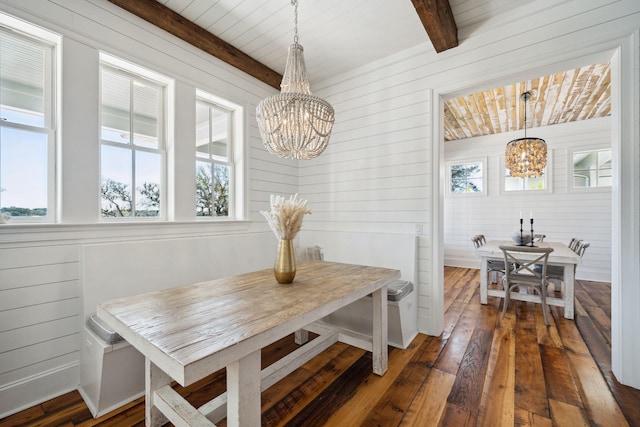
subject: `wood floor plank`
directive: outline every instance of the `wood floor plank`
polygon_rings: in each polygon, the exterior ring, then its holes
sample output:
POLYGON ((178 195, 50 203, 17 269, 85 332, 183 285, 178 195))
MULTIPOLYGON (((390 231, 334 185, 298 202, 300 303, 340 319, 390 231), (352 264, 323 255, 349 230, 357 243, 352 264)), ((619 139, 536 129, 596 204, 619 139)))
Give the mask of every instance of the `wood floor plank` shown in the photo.
POLYGON ((482 395, 482 399, 478 419, 478 426, 513 425, 514 419, 515 361, 515 317, 512 313, 508 313, 503 317, 499 318, 493 340, 487 370, 487 380, 482 395))
POLYGON ((446 399, 452 387, 456 376, 434 368, 430 370, 428 377, 419 390, 411 403, 399 425, 406 427, 414 427, 435 426, 439 424, 446 406, 446 399))
MULTIPOLYGON (((516 337, 515 388, 515 406, 548 418, 550 417, 542 363, 536 329, 536 310, 541 307, 535 303, 516 301, 516 307, 517 319, 515 331, 516 337)), ((538 309, 540 317, 543 313, 538 309)))
POLYGON ((449 426, 462 427, 475 427, 476 423, 475 424, 476 419, 475 415, 472 415, 471 411, 466 410, 451 402, 447 402, 441 421, 440 420, 439 426, 445 427, 449 426))
MULTIPOLYGON (((589 422, 599 425, 625 426, 629 425, 619 406, 584 342, 580 342, 567 339, 567 343, 571 343, 573 348, 566 354, 570 361, 574 377, 576 381, 582 402, 587 413, 589 422)), ((559 331, 567 330, 569 325, 567 325, 559 331)), ((562 341, 565 342, 564 336, 562 341)))
POLYGON ((605 340, 608 347, 611 347, 611 335, 610 331, 611 327, 610 322, 610 318, 592 298, 583 286, 578 286, 576 289, 576 306, 579 305, 583 308, 583 312, 586 317, 590 318, 594 325, 605 340))
POLYGON ((384 376, 379 376, 372 373, 365 383, 360 387, 355 395, 344 405, 332 411, 331 417, 327 420, 326 424, 332 426, 350 426, 361 425, 378 401, 382 396, 380 390, 389 390, 402 370, 411 360, 414 355, 420 350, 424 350, 422 346, 425 342, 427 337, 424 335, 420 335, 403 351, 393 351, 389 356, 389 368, 387 372, 384 376), (360 408, 354 412, 353 407, 360 408))
POLYGON ((481 306, 480 314, 480 318, 470 340, 469 344, 460 364, 455 381, 447 401, 457 406, 464 411, 469 411, 475 417, 478 411, 485 379, 485 375, 488 363, 488 357, 491 350, 491 346, 496 320, 498 313, 492 305, 481 306))
POLYGON ((569 404, 552 399, 550 399, 550 406, 555 425, 561 426, 584 427, 588 427, 591 425, 589 422, 583 409, 569 404))
POLYGON ((285 423, 280 422, 272 424, 267 421, 263 413, 262 426, 268 426, 270 425, 301 426, 325 425, 332 412, 343 405, 355 394, 358 387, 361 384, 368 378, 371 372, 372 360, 369 352, 361 357, 327 387, 323 389, 321 393, 316 394, 295 416, 291 417, 287 416, 282 418, 285 423))
POLYGON ((563 349, 558 348, 551 346, 540 346, 540 350, 548 398, 563 402, 578 407, 582 408, 583 406, 578 388, 573 376, 569 360, 566 355, 563 349))
POLYGON ((434 365, 435 368, 455 375, 458 371, 460 365, 468 347, 471 338, 478 322, 478 317, 482 308, 478 305, 467 305, 465 309, 457 321, 454 328, 448 338, 446 346, 434 365))
POLYGON ((375 406, 364 421, 363 425, 379 426, 394 425, 398 425, 401 421, 408 408, 418 391, 424 383, 429 375, 431 368, 434 364, 437 358, 441 357, 442 351, 438 352, 443 347, 434 339, 424 342, 392 384, 380 398, 375 406))
POLYGON ((626 418, 630 425, 635 426, 640 426, 640 390, 634 389, 630 387, 620 384, 613 374, 611 366, 610 349, 608 342, 604 336, 598 332, 601 330, 596 326, 596 320, 588 316, 577 316, 575 322, 580 334, 584 341, 584 345, 588 348, 596 363, 614 398, 624 413, 626 418))
POLYGON ((552 420, 516 407, 514 411, 515 416, 514 423, 514 427, 552 427, 553 425, 552 420))
MULTIPOLYGON (((339 356, 332 359, 313 375, 308 376, 305 382, 292 390, 288 384, 281 381, 263 393, 270 392, 274 393, 279 391, 284 397, 266 410, 262 412, 262 421, 265 426, 286 425, 293 420, 302 421, 314 415, 308 411, 319 410, 323 400, 331 399, 334 410, 340 406, 334 399, 348 400, 354 387, 362 381, 371 371, 372 361, 369 353, 363 355, 363 350, 348 346, 339 356), (345 393, 337 393, 339 397, 333 396, 340 387, 345 387, 345 393), (294 407, 300 408, 299 412, 291 411, 294 407)), ((325 410, 323 414, 317 414, 326 416, 331 411, 325 410)))
MULTIPOLYGON (((331 361, 337 358, 342 358, 342 353, 348 350, 347 357, 354 361, 365 352, 362 350, 351 348, 347 345, 343 343, 336 343, 323 352, 323 358, 316 357, 311 359, 301 367, 287 376, 285 382, 278 382, 262 393, 262 411, 265 412, 275 404, 283 399, 295 389, 301 386, 308 380, 310 376, 321 375, 326 375, 327 365, 331 361)), ((328 368, 334 368, 333 364, 328 368)))

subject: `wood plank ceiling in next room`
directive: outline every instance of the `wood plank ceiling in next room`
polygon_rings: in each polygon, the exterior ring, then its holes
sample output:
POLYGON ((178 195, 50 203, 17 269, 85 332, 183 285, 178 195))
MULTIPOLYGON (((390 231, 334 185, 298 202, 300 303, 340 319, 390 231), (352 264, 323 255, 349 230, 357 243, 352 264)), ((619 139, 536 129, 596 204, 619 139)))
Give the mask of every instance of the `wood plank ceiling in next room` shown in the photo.
POLYGON ((524 104, 520 99, 521 94, 527 91, 532 92, 527 107, 527 128, 553 125, 576 121, 609 116, 611 112, 611 79, 610 64, 606 62, 582 67, 472 94, 446 100, 444 108, 444 123, 445 141, 452 141, 474 137, 520 130, 524 129, 524 104))

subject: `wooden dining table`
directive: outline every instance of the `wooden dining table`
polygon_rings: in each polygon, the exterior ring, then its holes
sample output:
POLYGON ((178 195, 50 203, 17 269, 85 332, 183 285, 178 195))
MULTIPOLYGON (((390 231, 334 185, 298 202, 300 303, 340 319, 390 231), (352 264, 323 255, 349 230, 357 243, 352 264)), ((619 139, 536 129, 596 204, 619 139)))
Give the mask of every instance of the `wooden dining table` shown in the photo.
MULTIPOLYGON (((575 266, 581 262, 581 257, 569 248, 566 244, 559 242, 535 242, 534 246, 553 248, 553 252, 549 253, 548 265, 555 265, 564 267, 563 286, 561 298, 548 295, 545 302, 549 305, 564 307, 564 317, 568 319, 574 319, 574 296, 575 266)), ((489 289, 487 263, 489 259, 504 261, 504 255, 499 246, 504 245, 515 246, 513 240, 491 240, 476 249, 476 255, 480 257, 481 265, 480 295, 481 303, 487 304, 488 296, 506 297, 504 289, 489 289)), ((511 292, 511 299, 526 301, 540 302, 538 295, 511 292)), ((538 255, 523 253, 519 255, 524 259, 533 259, 538 255)))
POLYGON ((342 341, 372 351, 373 373, 383 376, 388 366, 387 344, 387 285, 400 278, 400 272, 393 269, 319 261, 312 261, 299 264, 294 282, 286 285, 278 284, 271 269, 218 279, 186 286, 121 298, 98 304, 98 316, 145 356, 146 425, 155 427, 169 421, 178 426, 211 425, 226 417, 228 426, 259 426, 261 422, 261 392, 337 341, 342 341), (261 349, 286 336, 313 324, 332 312, 372 293, 373 315, 373 336, 350 336, 345 330, 333 330, 325 325, 311 331, 322 330, 321 334, 263 370, 261 366, 261 349), (197 409, 193 407, 170 386, 173 379, 183 386, 187 386, 226 367, 227 391, 197 409))

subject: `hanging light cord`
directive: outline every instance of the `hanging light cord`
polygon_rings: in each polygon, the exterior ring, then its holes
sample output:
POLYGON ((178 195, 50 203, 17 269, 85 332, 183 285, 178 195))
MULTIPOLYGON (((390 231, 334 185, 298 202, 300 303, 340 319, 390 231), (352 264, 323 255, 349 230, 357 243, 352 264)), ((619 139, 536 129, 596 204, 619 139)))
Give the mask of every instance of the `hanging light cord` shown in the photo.
POLYGON ((291 3, 294 7, 294 43, 298 44, 298 4, 297 0, 291 0, 291 3))
POLYGON ((529 100, 530 96, 530 92, 527 91, 522 94, 522 99, 524 102, 524 134, 525 140, 527 136, 527 101, 529 100))

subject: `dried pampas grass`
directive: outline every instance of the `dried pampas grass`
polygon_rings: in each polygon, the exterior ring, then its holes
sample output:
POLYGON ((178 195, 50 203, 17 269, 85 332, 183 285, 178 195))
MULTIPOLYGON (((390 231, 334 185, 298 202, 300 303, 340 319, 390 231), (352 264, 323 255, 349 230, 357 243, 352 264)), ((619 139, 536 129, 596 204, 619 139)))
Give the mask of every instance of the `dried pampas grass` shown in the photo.
POLYGON ((269 225, 278 239, 287 240, 291 240, 295 238, 302 225, 304 214, 311 214, 311 210, 307 208, 307 201, 302 199, 298 199, 298 193, 286 200, 285 197, 277 195, 271 195, 270 200, 271 208, 271 212, 261 211, 262 215, 266 218, 269 225))

